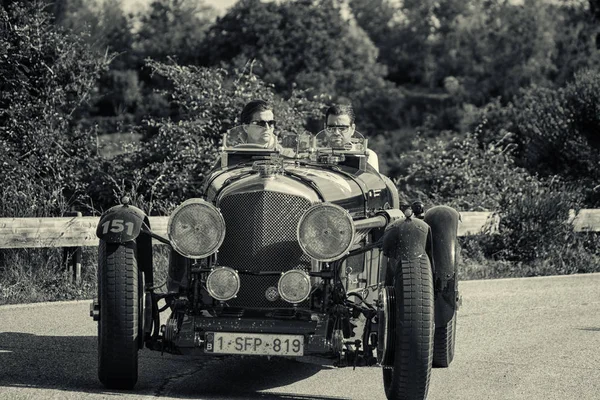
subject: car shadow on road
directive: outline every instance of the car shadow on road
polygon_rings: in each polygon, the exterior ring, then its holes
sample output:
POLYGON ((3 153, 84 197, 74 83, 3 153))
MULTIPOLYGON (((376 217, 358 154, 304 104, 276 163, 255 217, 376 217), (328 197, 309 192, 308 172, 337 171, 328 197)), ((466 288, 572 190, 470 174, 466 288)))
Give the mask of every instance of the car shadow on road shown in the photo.
POLYGON ((186 399, 196 398, 201 394, 202 398, 208 400, 219 400, 224 398, 240 400, 247 399, 287 400, 291 399, 304 400, 340 400, 349 398, 341 395, 331 396, 321 395, 322 392, 332 392, 323 386, 331 384, 324 379, 309 381, 296 385, 292 388, 286 386, 305 380, 330 367, 303 363, 289 359, 256 357, 234 358, 229 357, 204 364, 194 371, 165 386, 163 392, 170 397, 186 399), (292 393, 300 389, 304 394, 292 393))
POLYGON ((580 327, 582 328, 577 328, 578 330, 585 331, 600 332, 600 327, 580 327))
MULTIPOLYGON (((284 359, 248 358, 241 359, 226 357, 220 358, 162 355, 158 352, 143 350, 140 354, 139 379, 133 393, 137 395, 167 396, 179 398, 196 398, 200 395, 206 399, 266 399, 271 400, 308 399, 315 400, 344 399, 344 397, 328 397, 288 394, 283 387, 280 393, 266 393, 262 391, 286 386, 310 377, 322 370, 321 366, 301 363, 284 359)), ((51 389, 79 393, 124 393, 105 389, 97 379, 97 336, 44 336, 14 332, 0 332, 0 386, 10 387, 51 389)), ((74 395, 68 398, 78 398, 74 395)))

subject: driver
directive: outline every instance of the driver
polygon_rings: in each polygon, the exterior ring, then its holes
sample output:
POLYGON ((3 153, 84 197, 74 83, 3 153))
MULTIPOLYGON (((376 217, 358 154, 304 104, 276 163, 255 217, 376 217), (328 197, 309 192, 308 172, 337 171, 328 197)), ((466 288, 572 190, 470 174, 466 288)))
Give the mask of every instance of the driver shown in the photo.
MULTIPOLYGON (((325 133, 328 146, 336 148, 344 148, 346 144, 351 144, 351 139, 355 132, 355 116, 352 106, 348 104, 341 104, 339 105, 333 105, 328 108, 325 114, 325 133)), ((367 163, 371 165, 375 170, 379 171, 378 155, 373 151, 367 148, 367 163)))
POLYGON ((274 119, 273 107, 267 102, 263 100, 253 100, 245 105, 241 113, 241 122, 245 127, 244 131, 246 135, 244 139, 244 143, 251 144, 255 144, 259 147, 270 148, 276 148, 278 144, 274 131, 276 123, 274 119))
POLYGON ((242 110, 240 118, 242 126, 241 142, 235 147, 250 145, 253 147, 278 150, 281 156, 294 158, 294 150, 282 146, 274 132, 276 125, 274 117, 273 107, 265 100, 254 100, 247 103, 242 110))

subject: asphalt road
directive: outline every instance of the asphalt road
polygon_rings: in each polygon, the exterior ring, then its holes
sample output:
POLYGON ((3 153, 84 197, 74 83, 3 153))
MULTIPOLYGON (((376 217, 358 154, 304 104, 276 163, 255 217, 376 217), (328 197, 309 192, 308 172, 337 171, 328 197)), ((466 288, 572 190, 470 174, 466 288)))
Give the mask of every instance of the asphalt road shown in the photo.
MULTIPOLYGON (((182 358, 145 350, 141 352, 140 376, 135 390, 130 392, 106 391, 97 380, 96 324, 88 317, 89 301, 0 307, 0 399, 192 399, 384 399, 381 372, 379 368, 331 369, 287 360, 182 358)), ((500 399, 530 400, 600 399, 600 274, 573 276, 460 282, 464 305, 459 312, 456 357, 450 369, 433 369, 429 400, 500 399)))

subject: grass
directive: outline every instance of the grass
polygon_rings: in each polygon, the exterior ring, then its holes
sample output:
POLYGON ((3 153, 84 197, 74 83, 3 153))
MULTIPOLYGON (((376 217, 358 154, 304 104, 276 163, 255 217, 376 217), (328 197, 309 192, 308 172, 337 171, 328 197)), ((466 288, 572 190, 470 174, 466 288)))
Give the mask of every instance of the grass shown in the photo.
POLYGON ((83 277, 81 286, 70 282, 68 272, 62 266, 62 249, 11 249, 0 252, 0 304, 64 300, 68 300, 80 298, 86 298, 92 294, 92 277, 96 271, 96 265, 89 265, 90 259, 89 252, 85 250, 83 264, 87 266, 83 270, 83 277))
MULTIPOLYGON (((31 303, 49 301, 76 300, 91 299, 97 297, 97 247, 84 247, 82 257, 82 278, 79 284, 73 282, 63 262, 63 254, 62 249, 15 249, 0 251, 0 305, 10 304, 31 303)), ((162 284, 166 280, 168 261, 168 250, 166 246, 154 246, 154 266, 155 284, 162 284)))
MULTIPOLYGON (((83 249, 82 266, 82 280, 80 284, 74 283, 62 263, 63 249, 14 249, 0 251, 0 305, 49 301, 92 299, 97 296, 97 247, 87 247, 83 249)), ((472 248, 462 248, 458 274, 460 280, 485 279, 573 274, 578 273, 600 272, 600 259, 595 248, 589 248, 589 244, 597 242, 595 234, 584 237, 575 245, 564 248, 559 252, 549 253, 546 258, 537 259, 529 263, 487 259, 472 248)), ((166 281, 169 247, 161 245, 153 245, 155 285, 159 285, 166 281)))
POLYGON ((484 256, 480 241, 472 238, 462 238, 462 248, 458 274, 460 280, 507 278, 560 275, 600 272, 600 244, 598 240, 599 236, 595 233, 579 233, 570 235, 563 240, 557 239, 551 242, 543 243, 539 246, 539 256, 527 262, 523 261, 511 261, 504 259, 484 256))

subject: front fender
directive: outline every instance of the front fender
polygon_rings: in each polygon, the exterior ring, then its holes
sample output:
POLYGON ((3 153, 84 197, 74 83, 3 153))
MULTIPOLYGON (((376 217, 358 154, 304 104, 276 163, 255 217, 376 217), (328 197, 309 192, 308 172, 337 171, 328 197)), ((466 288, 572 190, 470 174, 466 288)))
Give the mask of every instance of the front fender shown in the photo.
POLYGON ((417 218, 407 218, 398 220, 389 225, 384 234, 382 246, 384 256, 389 257, 395 261, 387 264, 393 277, 397 273, 396 269, 399 261, 412 259, 425 256, 429 256, 431 245, 431 232, 428 224, 417 218))
POLYGON ((424 220, 431 227, 432 237, 432 251, 434 275, 435 299, 435 320, 436 326, 445 326, 451 319, 457 309, 458 283, 457 274, 457 251, 458 247, 457 236, 458 223, 460 218, 459 213, 452 208, 445 206, 435 206, 428 210, 424 216, 424 220))
POLYGON ((95 234, 101 239, 109 243, 123 243, 135 240, 137 243, 137 250, 138 266, 145 274, 144 276, 146 285, 150 287, 154 286, 153 273, 153 260, 152 237, 148 234, 140 234, 142 229, 142 224, 145 224, 150 229, 149 219, 143 211, 135 206, 127 205, 119 205, 111 208, 104 213, 101 217, 95 234))
POLYGON ((101 217, 95 234, 101 239, 109 243, 123 243, 134 240, 139 236, 143 222, 148 223, 148 218, 142 210, 136 207, 128 205, 119 205, 111 208, 104 213, 101 217))

